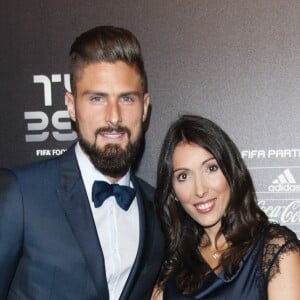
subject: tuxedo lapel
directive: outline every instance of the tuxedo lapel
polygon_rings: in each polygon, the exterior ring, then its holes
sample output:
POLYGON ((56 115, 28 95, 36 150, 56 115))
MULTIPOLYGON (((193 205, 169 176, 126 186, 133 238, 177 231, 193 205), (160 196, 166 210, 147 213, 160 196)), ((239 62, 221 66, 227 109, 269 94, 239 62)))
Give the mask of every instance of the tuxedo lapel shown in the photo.
POLYGON ((121 300, 126 300, 129 296, 129 292, 131 291, 134 284, 139 273, 143 263, 145 263, 143 258, 147 249, 146 241, 146 237, 151 239, 151 233, 152 227, 151 223, 153 218, 149 215, 153 212, 153 207, 151 207, 151 201, 148 197, 143 191, 135 176, 131 175, 131 180, 136 190, 136 195, 138 203, 140 228, 140 236, 137 254, 135 261, 128 278, 122 293, 120 297, 121 300))
POLYGON ((101 247, 99 242, 97 233, 84 186, 80 173, 75 154, 74 147, 72 147, 62 156, 60 161, 61 165, 61 180, 58 192, 59 197, 66 216, 85 259, 90 273, 95 285, 95 287, 102 299, 109 299, 108 288, 106 279, 104 259, 101 247))

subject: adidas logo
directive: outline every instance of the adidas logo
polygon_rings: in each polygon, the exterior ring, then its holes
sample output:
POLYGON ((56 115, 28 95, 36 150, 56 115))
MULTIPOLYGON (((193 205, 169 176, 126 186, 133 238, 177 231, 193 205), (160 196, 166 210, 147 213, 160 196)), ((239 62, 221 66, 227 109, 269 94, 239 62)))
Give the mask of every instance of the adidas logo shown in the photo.
POLYGON ((269 185, 268 190, 270 192, 300 192, 300 185, 297 185, 296 181, 292 173, 289 169, 285 169, 280 175, 278 175, 277 179, 273 180, 271 185, 269 185))
POLYGON ((296 184, 296 183, 295 179, 293 175, 289 169, 285 169, 282 174, 281 173, 278 177, 278 179, 273 180, 272 184, 296 184))

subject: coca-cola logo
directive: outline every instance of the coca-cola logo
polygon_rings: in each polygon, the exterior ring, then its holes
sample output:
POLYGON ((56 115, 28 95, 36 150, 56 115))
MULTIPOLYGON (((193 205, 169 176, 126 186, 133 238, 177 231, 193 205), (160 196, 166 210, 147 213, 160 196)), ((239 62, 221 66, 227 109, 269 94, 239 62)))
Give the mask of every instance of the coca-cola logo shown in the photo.
POLYGON ((286 204, 288 205, 279 205, 275 203, 273 204, 269 200, 267 204, 265 200, 260 200, 262 201, 257 202, 264 212, 268 215, 271 220, 276 221, 280 223, 291 223, 293 224, 300 223, 300 200, 293 200, 286 204))

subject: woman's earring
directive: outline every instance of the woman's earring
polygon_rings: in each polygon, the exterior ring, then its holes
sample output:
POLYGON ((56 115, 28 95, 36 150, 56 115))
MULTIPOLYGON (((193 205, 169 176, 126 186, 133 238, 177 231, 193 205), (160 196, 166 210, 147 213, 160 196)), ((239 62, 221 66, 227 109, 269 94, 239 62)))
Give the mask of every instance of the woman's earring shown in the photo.
POLYGON ((169 196, 171 201, 175 200, 176 201, 178 202, 178 200, 173 192, 170 192, 169 196))

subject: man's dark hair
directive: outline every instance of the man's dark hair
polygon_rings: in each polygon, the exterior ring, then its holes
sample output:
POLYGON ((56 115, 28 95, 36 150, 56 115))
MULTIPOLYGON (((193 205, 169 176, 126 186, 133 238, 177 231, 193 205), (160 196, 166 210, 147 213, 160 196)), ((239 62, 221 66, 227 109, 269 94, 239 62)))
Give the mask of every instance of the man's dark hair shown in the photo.
POLYGON ((135 68, 140 75, 143 93, 147 93, 147 79, 140 45, 136 37, 129 31, 125 29, 111 26, 98 26, 81 34, 73 43, 70 50, 70 73, 71 89, 73 93, 76 93, 76 83, 83 67, 91 63, 104 62, 113 63, 117 61, 121 61, 135 68))

